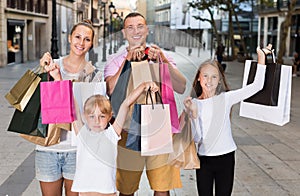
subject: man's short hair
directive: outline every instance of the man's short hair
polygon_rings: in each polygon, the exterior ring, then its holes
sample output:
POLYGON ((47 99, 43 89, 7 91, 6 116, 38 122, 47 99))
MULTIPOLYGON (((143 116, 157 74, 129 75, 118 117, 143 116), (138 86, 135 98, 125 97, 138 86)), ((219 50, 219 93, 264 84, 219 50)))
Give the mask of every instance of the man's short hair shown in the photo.
POLYGON ((141 14, 137 12, 132 12, 128 14, 125 18, 123 24, 125 25, 126 20, 129 18, 140 16, 141 17, 146 21, 145 17, 141 14))

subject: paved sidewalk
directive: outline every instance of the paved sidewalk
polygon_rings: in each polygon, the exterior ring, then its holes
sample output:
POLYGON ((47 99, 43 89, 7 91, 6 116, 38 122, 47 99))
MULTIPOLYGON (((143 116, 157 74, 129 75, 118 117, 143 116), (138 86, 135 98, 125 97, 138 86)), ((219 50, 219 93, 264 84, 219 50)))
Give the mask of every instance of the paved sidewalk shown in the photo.
MULTIPOLYGON (((234 137, 238 145, 238 149, 236 155, 236 169, 233 195, 241 196, 260 195, 284 196, 288 195, 293 196, 299 195, 300 191, 300 120, 300 77, 294 77, 292 85, 291 122, 282 127, 245 118, 239 116, 239 104, 234 106, 232 112, 232 127, 234 137)), ((26 64, 12 65, 0 69, 0 108, 1 112, 0 125, 0 196, 17 196, 21 195, 26 196, 37 196, 41 195, 38 182, 34 178, 34 145, 27 142, 15 134, 7 132, 6 130, 14 110, 8 104, 4 97, 13 84, 17 81, 27 68, 33 68, 36 62, 26 64)), ((204 60, 210 57, 210 51, 200 51, 200 57, 198 57, 196 48, 194 48, 191 56, 187 56, 188 49, 176 47, 176 55, 172 52, 168 51, 175 59, 180 70, 188 80, 188 90, 182 95, 176 95, 176 99, 180 101, 188 94, 196 70, 199 64, 204 60)), ((190 171, 186 170, 181 172, 181 177, 183 184, 183 189, 171 190, 171 195, 188 196, 196 196, 195 174, 193 170, 190 171)), ((244 64, 234 61, 232 62, 226 62, 227 68, 225 73, 232 90, 241 87, 244 64)), ((137 195, 147 196, 152 194, 146 178, 144 174, 137 195)), ((105 65, 101 62, 101 53, 97 65, 100 69, 105 65)))

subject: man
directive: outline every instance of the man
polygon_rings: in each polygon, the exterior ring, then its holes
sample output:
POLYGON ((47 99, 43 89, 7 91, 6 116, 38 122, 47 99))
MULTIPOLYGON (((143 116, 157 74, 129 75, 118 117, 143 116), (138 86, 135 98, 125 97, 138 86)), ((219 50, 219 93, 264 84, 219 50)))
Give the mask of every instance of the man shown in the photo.
MULTIPOLYGON (((122 138, 119 144, 118 155, 117 184, 117 188, 120 192, 120 196, 127 195, 133 195, 138 189, 141 175, 146 164, 146 170, 151 189, 154 190, 154 195, 169 195, 169 190, 176 188, 181 188, 180 173, 179 169, 166 164, 167 154, 156 156, 152 156, 142 157, 140 152, 130 150, 125 148, 127 136, 126 130, 122 132, 122 138)), ((145 57, 146 39, 149 31, 144 17, 138 13, 131 13, 124 18, 124 27, 122 31, 125 39, 128 41, 128 46, 125 50, 113 55, 107 61, 104 71, 104 75, 107 85, 107 92, 110 96, 113 91, 124 64, 126 60, 131 61, 140 61, 145 57)), ((183 94, 186 87, 186 81, 184 77, 175 66, 174 62, 163 53, 159 47, 155 45, 150 45, 148 52, 148 58, 155 62, 160 55, 162 61, 169 64, 169 68, 174 91, 183 94)))

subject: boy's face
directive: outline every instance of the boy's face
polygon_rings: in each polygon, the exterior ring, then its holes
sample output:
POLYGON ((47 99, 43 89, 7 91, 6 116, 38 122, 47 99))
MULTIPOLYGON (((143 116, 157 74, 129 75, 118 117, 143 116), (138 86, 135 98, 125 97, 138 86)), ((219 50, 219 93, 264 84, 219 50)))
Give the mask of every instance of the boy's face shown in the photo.
POLYGON ((107 126, 110 120, 112 115, 107 114, 103 114, 99 108, 100 107, 96 107, 94 112, 93 113, 87 114, 85 113, 84 115, 86 119, 87 125, 91 130, 96 132, 103 131, 107 126))

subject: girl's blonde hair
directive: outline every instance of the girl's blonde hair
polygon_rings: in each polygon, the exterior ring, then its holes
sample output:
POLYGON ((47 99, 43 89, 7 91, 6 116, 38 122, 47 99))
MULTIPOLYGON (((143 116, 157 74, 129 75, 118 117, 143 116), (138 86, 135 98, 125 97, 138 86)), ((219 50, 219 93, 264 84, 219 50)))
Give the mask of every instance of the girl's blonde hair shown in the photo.
POLYGON ((214 67, 217 68, 217 69, 219 73, 219 77, 220 79, 219 84, 216 90, 216 95, 217 95, 223 92, 228 91, 230 90, 226 81, 225 76, 219 63, 215 60, 213 60, 209 59, 209 60, 204 61, 199 67, 195 76, 192 86, 191 97, 195 98, 199 97, 202 93, 202 88, 198 79, 201 72, 202 67, 209 65, 214 67))
POLYGON ((110 101, 104 96, 102 95, 97 94, 92 96, 87 99, 84 105, 84 113, 86 114, 90 114, 94 112, 96 107, 99 107, 101 112, 104 114, 112 115, 112 109, 110 101))

